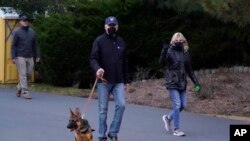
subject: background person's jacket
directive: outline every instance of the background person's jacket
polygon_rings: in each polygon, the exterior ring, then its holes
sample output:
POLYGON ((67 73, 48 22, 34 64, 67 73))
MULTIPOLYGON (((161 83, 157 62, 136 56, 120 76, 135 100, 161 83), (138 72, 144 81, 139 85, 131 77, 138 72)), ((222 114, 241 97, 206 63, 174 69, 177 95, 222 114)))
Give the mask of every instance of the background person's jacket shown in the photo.
POLYGON ((173 45, 168 46, 170 47, 165 48, 164 47, 160 57, 160 63, 166 65, 165 70, 166 87, 167 89, 171 89, 186 90, 187 82, 187 78, 186 80, 187 75, 191 78, 192 82, 196 85, 199 85, 199 83, 194 73, 191 65, 189 52, 187 51, 184 52, 182 48, 182 50, 175 49, 175 46, 173 45))
POLYGON ((109 83, 129 83, 128 76, 128 63, 126 54, 126 50, 124 40, 120 37, 118 36, 114 39, 112 39, 105 33, 96 38, 96 39, 93 44, 92 50, 90 58, 90 64, 95 73, 99 68, 104 68, 104 77, 108 82, 109 83))
POLYGON ((37 45, 37 40, 34 30, 29 27, 21 27, 15 31, 13 36, 11 49, 11 53, 12 59, 15 59, 17 57, 31 58, 35 58, 39 57, 39 53, 37 45))

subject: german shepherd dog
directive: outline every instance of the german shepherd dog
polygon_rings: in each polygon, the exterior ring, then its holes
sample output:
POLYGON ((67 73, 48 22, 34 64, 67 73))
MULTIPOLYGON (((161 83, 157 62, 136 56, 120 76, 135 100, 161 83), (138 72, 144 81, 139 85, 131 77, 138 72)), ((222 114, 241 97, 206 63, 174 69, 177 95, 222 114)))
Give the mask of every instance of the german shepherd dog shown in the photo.
POLYGON ((70 108, 69 120, 69 124, 68 122, 67 128, 71 131, 75 131, 75 141, 93 141, 93 137, 92 132, 96 130, 92 129, 91 128, 91 127, 88 122, 87 120, 82 118, 82 114, 80 112, 79 108, 76 108, 74 113, 70 108))

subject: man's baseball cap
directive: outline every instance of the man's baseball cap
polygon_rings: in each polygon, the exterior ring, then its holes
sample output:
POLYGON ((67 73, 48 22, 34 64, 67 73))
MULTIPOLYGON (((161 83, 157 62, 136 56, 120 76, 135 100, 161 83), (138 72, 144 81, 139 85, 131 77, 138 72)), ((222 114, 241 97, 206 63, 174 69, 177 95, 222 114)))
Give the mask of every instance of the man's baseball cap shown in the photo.
POLYGON ((111 24, 118 25, 118 21, 117 21, 116 17, 112 16, 110 16, 105 19, 105 24, 110 25, 111 24))
POLYGON ((25 15, 21 15, 23 16, 20 16, 19 20, 22 21, 27 21, 28 19, 29 18, 25 15))

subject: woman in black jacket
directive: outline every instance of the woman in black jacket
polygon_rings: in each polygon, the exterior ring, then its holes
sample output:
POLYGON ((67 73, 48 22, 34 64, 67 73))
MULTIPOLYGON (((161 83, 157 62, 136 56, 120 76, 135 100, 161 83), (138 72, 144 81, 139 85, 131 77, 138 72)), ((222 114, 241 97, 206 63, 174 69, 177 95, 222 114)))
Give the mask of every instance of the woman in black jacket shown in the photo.
POLYGON ((182 33, 178 32, 174 34, 172 38, 169 46, 164 45, 160 58, 160 63, 165 65, 165 69, 166 87, 168 90, 171 98, 173 110, 167 115, 163 115, 163 119, 165 126, 165 127, 168 132, 172 132, 171 125, 171 121, 173 120, 174 129, 173 134, 173 135, 178 136, 185 136, 184 132, 180 130, 179 125, 179 121, 180 113, 186 106, 186 96, 187 78, 186 80, 187 74, 191 79, 192 81, 195 85, 195 89, 196 91, 200 91, 200 86, 191 66, 190 58, 188 50, 189 47, 186 39, 183 35, 182 33))

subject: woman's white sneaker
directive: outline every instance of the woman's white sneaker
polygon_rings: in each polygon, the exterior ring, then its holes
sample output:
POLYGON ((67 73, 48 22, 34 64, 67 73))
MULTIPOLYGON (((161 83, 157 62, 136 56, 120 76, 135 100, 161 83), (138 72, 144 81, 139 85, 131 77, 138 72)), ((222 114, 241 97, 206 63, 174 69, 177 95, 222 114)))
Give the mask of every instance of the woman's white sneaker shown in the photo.
POLYGON ((182 131, 178 129, 176 129, 175 131, 174 129, 173 135, 178 136, 185 136, 185 133, 182 131))
POLYGON ((162 118, 163 121, 165 125, 165 130, 166 128, 167 132, 172 132, 171 125, 171 121, 168 117, 167 115, 163 115, 162 118))

